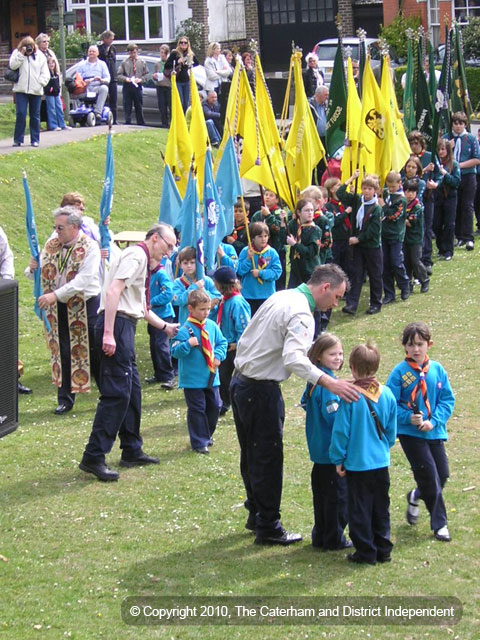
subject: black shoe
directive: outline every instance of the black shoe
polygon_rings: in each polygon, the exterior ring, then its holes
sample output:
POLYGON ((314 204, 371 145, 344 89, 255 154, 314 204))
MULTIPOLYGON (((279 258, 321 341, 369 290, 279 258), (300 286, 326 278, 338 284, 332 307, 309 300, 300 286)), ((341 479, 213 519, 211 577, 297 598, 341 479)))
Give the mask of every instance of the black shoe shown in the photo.
POLYGON ((391 558, 392 559, 390 554, 386 554, 388 555, 377 555, 377 562, 382 563, 382 564, 385 563, 391 562, 391 558))
POLYGON ((64 404, 59 404, 54 411, 55 416, 56 415, 62 415, 72 410, 73 406, 74 405, 69 406, 64 404))
POLYGON ((401 292, 401 297, 402 301, 406 301, 410 297, 410 293, 409 289, 406 289, 401 292))
POLYGON ((162 382, 160 387, 166 390, 174 390, 178 387, 177 386, 174 379, 171 379, 173 380, 162 382))
POLYGON ((413 499, 414 494, 416 490, 411 490, 406 496, 407 502, 406 518, 409 525, 415 525, 418 523, 419 515, 419 502, 413 499))
POLYGON ((149 464, 159 464, 159 459, 155 457, 149 456, 142 451, 139 456, 132 459, 126 459, 122 458, 119 463, 121 467, 131 468, 137 466, 141 466, 149 464))
POLYGON ((245 525, 245 529, 254 532, 256 531, 256 517, 254 513, 249 513, 246 524, 245 525))
POLYGON ((290 533, 282 529, 276 536, 275 534, 268 536, 261 536, 257 535, 255 539, 254 543, 260 545, 278 545, 285 546, 302 541, 302 537, 300 534, 290 533))
POLYGON ((384 297, 382 301, 382 305, 387 305, 395 302, 395 298, 393 297, 384 297))
POLYGON ((95 114, 96 125, 100 125, 101 123, 101 115, 99 114, 95 114))
POLYGON ((452 255, 450 254, 445 254, 443 257, 444 260, 447 261, 451 261, 452 259, 452 255))
POLYGON ((466 250, 469 251, 473 251, 474 249, 474 242, 472 241, 467 241, 465 245, 466 250))
POLYGON ((153 384, 160 383, 160 381, 154 376, 148 378, 146 378, 145 381, 148 384, 153 384))
POLYGON ((195 449, 194 448, 194 452, 198 453, 199 454, 209 455, 209 451, 207 447, 203 447, 195 449))
POLYGON ((435 538, 440 541, 446 542, 450 542, 451 541, 451 537, 448 530, 448 528, 446 525, 441 528, 435 531, 434 534, 435 538))
POLYGON ((454 245, 457 247, 462 247, 466 245, 466 241, 462 240, 457 240, 456 244, 454 245))
POLYGON ((347 556, 347 560, 354 563, 360 564, 364 564, 375 565, 377 561, 373 560, 368 560, 360 556, 355 552, 356 553, 348 554, 347 556))
POLYGON ((222 416, 226 414, 229 411, 230 407, 226 405, 222 405, 221 409, 220 407, 219 415, 222 416))
POLYGON ((433 265, 425 265, 425 270, 426 268, 427 275, 431 276, 433 273, 433 265))
POLYGON ((373 315, 378 313, 381 311, 381 307, 379 306, 370 306, 368 310, 367 309, 366 314, 371 315, 373 315))
POLYGON ((91 473, 96 476, 99 480, 104 481, 117 481, 120 477, 117 471, 112 470, 104 463, 88 463, 81 461, 78 467, 83 471, 87 473, 91 473))
POLYGON ((350 315, 354 316, 355 314, 355 310, 350 307, 346 306, 342 308, 342 312, 347 314, 350 315))
POLYGON ((30 394, 33 392, 32 389, 29 388, 23 385, 19 382, 18 383, 18 393, 21 394, 30 394))
POLYGON ((424 293, 428 292, 429 288, 429 284, 430 280, 428 279, 421 283, 421 286, 420 293, 424 293))

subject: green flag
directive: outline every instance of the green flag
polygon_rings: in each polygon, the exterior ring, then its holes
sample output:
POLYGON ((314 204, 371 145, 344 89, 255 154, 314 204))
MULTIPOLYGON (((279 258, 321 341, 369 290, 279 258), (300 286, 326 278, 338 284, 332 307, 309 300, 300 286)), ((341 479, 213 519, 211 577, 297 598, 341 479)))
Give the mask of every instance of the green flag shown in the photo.
POLYGON ((435 157, 438 137, 443 133, 449 133, 451 129, 450 118, 449 99, 451 83, 450 63, 451 59, 451 41, 448 27, 446 25, 445 30, 445 53, 443 61, 441 73, 438 83, 433 102, 433 108, 434 116, 432 128, 432 140, 430 148, 433 157, 435 157))
POLYGON ((417 75, 416 98, 415 112, 416 128, 424 135, 427 145, 430 146, 432 139, 432 106, 423 64, 423 53, 422 40, 420 39, 418 43, 417 52, 417 58, 418 70, 417 75))
POLYGON ((451 50, 452 66, 452 81, 451 104, 452 112, 459 111, 465 112, 469 120, 472 113, 472 109, 468 92, 465 70, 465 64, 463 54, 463 49, 460 30, 457 23, 455 24, 452 35, 453 38, 451 50))
POLYGON ((435 99, 435 94, 437 86, 437 82, 436 78, 434 56, 434 52, 432 44, 428 38, 427 43, 429 75, 428 85, 429 89, 430 97, 432 106, 435 99))
POLYGON ((410 133, 416 127, 415 116, 414 91, 413 79, 414 71, 412 44, 410 37, 408 40, 408 46, 407 65, 405 86, 404 88, 403 103, 404 123, 407 133, 410 133))
POLYGON ((347 94, 344 70, 344 65, 341 42, 340 42, 336 53, 330 85, 329 101, 326 118, 326 149, 329 157, 333 157, 336 152, 345 144, 346 132, 346 112, 347 94))

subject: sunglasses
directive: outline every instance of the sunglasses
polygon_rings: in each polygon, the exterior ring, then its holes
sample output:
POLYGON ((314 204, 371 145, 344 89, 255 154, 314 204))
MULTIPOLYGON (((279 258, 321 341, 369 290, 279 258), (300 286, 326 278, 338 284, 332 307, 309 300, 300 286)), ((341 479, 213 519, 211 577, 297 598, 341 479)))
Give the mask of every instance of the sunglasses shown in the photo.
POLYGON ((188 44, 188 41, 184 40, 180 41, 179 40, 179 44, 188 44))

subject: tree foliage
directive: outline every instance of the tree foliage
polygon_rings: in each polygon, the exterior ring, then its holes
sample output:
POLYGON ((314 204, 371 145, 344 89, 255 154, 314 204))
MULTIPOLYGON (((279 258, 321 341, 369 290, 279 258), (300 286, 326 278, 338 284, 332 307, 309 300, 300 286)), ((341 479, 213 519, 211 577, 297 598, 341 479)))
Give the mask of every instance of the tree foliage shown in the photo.
POLYGON ((381 25, 380 37, 384 38, 400 59, 406 59, 407 55, 407 47, 408 41, 406 33, 407 29, 417 30, 421 23, 421 20, 419 16, 412 16, 406 17, 403 12, 399 12, 391 23, 387 26, 381 25))
POLYGON ((198 55, 202 49, 202 36, 204 28, 204 25, 190 18, 180 22, 180 23, 176 29, 176 35, 177 41, 180 36, 184 35, 188 37, 190 42, 191 47, 194 53, 198 55))
POLYGON ((464 56, 466 60, 473 59, 480 59, 480 17, 475 17, 470 19, 468 24, 462 29, 462 36, 464 48, 464 56))
MULTIPOLYGON (((83 30, 77 29, 69 33, 65 27, 65 42, 66 58, 80 58, 86 56, 89 45, 96 44, 99 39, 97 35, 87 33, 83 30)), ((60 30, 52 30, 50 34, 50 48, 54 51, 58 58, 60 58, 60 30)))

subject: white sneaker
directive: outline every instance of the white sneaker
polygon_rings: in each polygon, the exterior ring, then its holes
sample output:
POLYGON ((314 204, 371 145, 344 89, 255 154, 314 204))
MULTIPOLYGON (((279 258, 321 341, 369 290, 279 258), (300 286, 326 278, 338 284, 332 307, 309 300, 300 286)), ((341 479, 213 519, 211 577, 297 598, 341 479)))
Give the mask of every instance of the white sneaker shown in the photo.
POLYGON ((474 245, 473 241, 467 241, 465 247, 467 251, 471 251, 474 250, 474 245))
POLYGON ((57 127, 53 130, 56 131, 61 131, 62 130, 61 127, 57 127))
POLYGON ((406 496, 408 505, 406 513, 406 517, 408 524, 412 525, 416 525, 418 523, 419 509, 419 505, 418 501, 414 500, 413 497, 415 490, 411 490, 406 496))
POLYGON ((439 529, 434 532, 434 535, 437 540, 442 541, 448 542, 451 541, 451 537, 449 533, 448 527, 445 525, 439 529))

